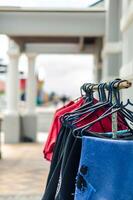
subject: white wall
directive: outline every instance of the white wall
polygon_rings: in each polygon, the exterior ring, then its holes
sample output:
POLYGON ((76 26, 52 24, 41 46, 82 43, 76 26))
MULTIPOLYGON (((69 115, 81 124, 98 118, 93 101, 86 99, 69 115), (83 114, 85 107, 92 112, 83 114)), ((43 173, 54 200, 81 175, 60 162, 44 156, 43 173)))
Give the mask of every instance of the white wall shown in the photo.
MULTIPOLYGON (((133 1, 129 0, 123 0, 122 3, 122 15, 121 22, 120 26, 122 34, 122 39, 123 43, 122 50, 122 66, 120 70, 120 76, 123 78, 125 78, 133 81, 133 1)), ((124 99, 131 98, 129 99, 133 100, 133 88, 131 87, 130 89, 126 90, 123 91, 123 97, 124 99)))

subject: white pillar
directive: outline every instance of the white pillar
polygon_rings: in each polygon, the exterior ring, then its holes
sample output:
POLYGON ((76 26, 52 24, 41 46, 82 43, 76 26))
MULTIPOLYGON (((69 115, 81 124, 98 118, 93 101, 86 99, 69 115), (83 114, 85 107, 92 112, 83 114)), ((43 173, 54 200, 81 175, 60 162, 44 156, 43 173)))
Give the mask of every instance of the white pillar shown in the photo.
MULTIPOLYGON (((123 10, 121 21, 121 25, 122 39, 123 43, 122 54, 123 52, 122 58, 123 56, 122 62, 122 66, 120 70, 120 74, 121 78, 126 79, 132 80, 132 85, 133 83, 133 1, 131 0, 122 0, 123 10)), ((133 91, 132 93, 133 87, 132 87, 127 90, 123 90, 122 92, 123 96, 123 100, 127 100, 128 97, 132 102, 133 100, 133 91)))
POLYGON ((101 81, 102 77, 102 62, 99 61, 96 55, 95 54, 94 63, 94 74, 93 72, 94 76, 94 81, 95 83, 99 83, 101 81))
POLYGON ((101 81, 102 77, 102 61, 101 54, 102 48, 103 38, 97 38, 95 43, 95 47, 94 60, 94 74, 93 72, 94 76, 94 81, 95 83, 99 83, 101 81))
POLYGON ((19 99, 18 94, 19 85, 18 82, 19 74, 18 70, 19 52, 17 47, 15 43, 11 41, 10 44, 9 53, 8 51, 9 59, 9 63, 7 71, 6 91, 6 97, 7 107, 4 118, 4 127, 5 139, 5 143, 16 143, 20 141, 20 125, 19 121, 18 104, 19 99))
POLYGON ((102 79, 105 81, 109 81, 107 80, 115 78, 119 76, 119 70, 121 66, 122 58, 122 45, 121 38, 120 27, 121 9, 122 11, 121 4, 121 0, 108 0, 108 6, 106 16, 106 23, 105 38, 103 51, 102 56, 103 54, 103 68, 102 79))
POLYGON ((35 72, 35 65, 36 55, 34 54, 27 54, 28 60, 28 70, 27 85, 26 99, 27 107, 27 112, 30 113, 35 113, 36 105, 37 88, 37 82, 35 72))
POLYGON ((9 63, 7 75, 7 84, 6 82, 7 88, 7 112, 12 113, 18 114, 18 68, 19 54, 16 54, 9 52, 9 61, 10 61, 9 63))
POLYGON ((36 55, 34 54, 27 54, 28 62, 28 73, 26 85, 26 112, 21 114, 21 130, 22 134, 25 138, 25 140, 30 141, 36 141, 37 133, 37 120, 36 105, 37 87, 37 83, 35 71, 35 65, 36 55))

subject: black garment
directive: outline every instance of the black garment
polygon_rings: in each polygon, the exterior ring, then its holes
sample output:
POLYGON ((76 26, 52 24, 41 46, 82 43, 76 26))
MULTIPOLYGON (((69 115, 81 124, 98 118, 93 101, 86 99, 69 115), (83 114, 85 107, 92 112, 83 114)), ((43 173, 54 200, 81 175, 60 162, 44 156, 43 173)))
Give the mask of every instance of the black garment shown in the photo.
MULTIPOLYGON (((44 196, 43 196, 42 200, 72 200, 74 199, 75 187, 76 177, 78 170, 79 163, 81 150, 81 146, 82 142, 80 138, 74 137, 73 132, 71 128, 67 126, 62 126, 63 129, 59 134, 54 151, 53 157, 52 161, 47 185, 44 196)), ((93 135, 88 133, 87 133, 87 135, 93 135)))
POLYGON ((44 195, 43 194, 42 200, 54 200, 57 188, 59 178, 60 174, 60 172, 62 161, 64 151, 64 147, 66 143, 67 138, 71 130, 69 127, 63 126, 62 127, 58 136, 57 139, 54 149, 53 156, 51 163, 49 175, 47 181, 47 183, 44 195))
POLYGON ((60 178, 58 183, 58 187, 56 195, 55 200, 72 200, 74 199, 75 187, 76 177, 78 170, 79 163, 81 150, 81 139, 77 138, 74 137, 72 133, 70 133, 67 139, 62 162, 60 174, 60 178))
POLYGON ((65 145, 66 137, 65 138, 66 134, 66 130, 68 132, 69 130, 64 126, 62 126, 59 133, 55 144, 54 149, 52 160, 51 162, 49 174, 47 180, 47 184, 45 185, 48 185, 50 181, 52 175, 58 162, 59 161, 63 150, 63 146, 65 145))

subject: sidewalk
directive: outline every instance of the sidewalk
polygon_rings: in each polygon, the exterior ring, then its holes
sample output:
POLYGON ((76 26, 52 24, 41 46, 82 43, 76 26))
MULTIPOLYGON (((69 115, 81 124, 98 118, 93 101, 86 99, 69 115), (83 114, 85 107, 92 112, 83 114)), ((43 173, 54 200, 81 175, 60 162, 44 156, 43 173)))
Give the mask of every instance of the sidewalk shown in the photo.
POLYGON ((2 152, 3 158, 0 162, 0 200, 40 200, 43 193, 46 182, 47 176, 48 175, 49 163, 43 159, 42 149, 43 145, 41 144, 33 144, 25 143, 27 144, 4 145, 2 152))

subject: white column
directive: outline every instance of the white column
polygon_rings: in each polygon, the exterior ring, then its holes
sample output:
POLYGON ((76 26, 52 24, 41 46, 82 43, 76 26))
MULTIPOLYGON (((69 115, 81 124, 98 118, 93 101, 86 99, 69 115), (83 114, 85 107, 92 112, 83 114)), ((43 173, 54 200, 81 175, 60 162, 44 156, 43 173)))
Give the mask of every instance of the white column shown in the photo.
POLYGON ((20 55, 19 53, 18 46, 12 41, 10 41, 8 54, 9 56, 9 63, 7 71, 6 90, 6 98, 7 106, 4 117, 4 127, 3 127, 5 135, 5 143, 18 143, 20 140, 20 126, 19 117, 18 106, 19 98, 18 94, 19 86, 18 82, 19 78, 18 66, 19 56, 20 55))
POLYGON ((36 105, 37 87, 37 83, 35 71, 35 65, 36 55, 34 54, 27 54, 28 62, 28 73, 26 87, 26 111, 25 113, 21 113, 21 132, 26 141, 36 141, 37 133, 37 120, 36 105))
POLYGON ((94 81, 95 83, 99 83, 101 81, 102 77, 102 62, 98 61, 97 57, 95 54, 94 63, 94 67, 95 65, 94 70, 94 74, 93 72, 94 76, 94 81))
POLYGON ((18 82, 18 67, 19 55, 20 54, 16 53, 9 52, 9 63, 7 75, 7 84, 6 82, 7 88, 7 112, 9 113, 18 114, 18 85, 19 85, 18 82))
MULTIPOLYGON (((133 1, 131 0, 124 0, 122 1, 123 7, 123 11, 121 21, 121 25, 122 39, 123 43, 122 54, 123 52, 122 59, 122 66, 120 70, 120 74, 121 78, 126 79, 132 80, 132 85, 133 83, 133 1)), ((123 100, 127 100, 128 97, 132 102, 133 100, 133 91, 132 93, 133 87, 132 87, 127 90, 122 90, 123 100)))
POLYGON ((109 79, 113 79, 119 76, 119 70, 121 66, 122 58, 122 45, 121 38, 120 27, 121 9, 122 11, 121 4, 121 0, 108 0, 108 6, 106 16, 106 24, 105 37, 104 46, 102 54, 103 58, 103 69, 102 78, 104 81, 108 81, 109 79))
POLYGON ((99 83, 101 81, 102 77, 102 61, 101 54, 102 48, 103 38, 97 38, 95 43, 95 47, 94 60, 94 74, 93 72, 94 76, 94 81, 95 83, 99 83))
POLYGON ((35 65, 36 55, 34 54, 27 54, 28 60, 28 70, 27 85, 26 98, 27 108, 27 112, 32 113, 34 113, 36 108, 36 104, 37 88, 37 82, 35 72, 35 65))

